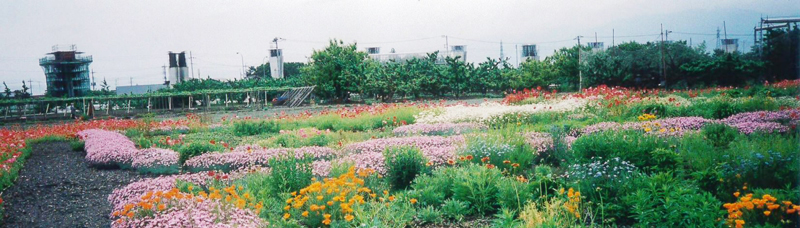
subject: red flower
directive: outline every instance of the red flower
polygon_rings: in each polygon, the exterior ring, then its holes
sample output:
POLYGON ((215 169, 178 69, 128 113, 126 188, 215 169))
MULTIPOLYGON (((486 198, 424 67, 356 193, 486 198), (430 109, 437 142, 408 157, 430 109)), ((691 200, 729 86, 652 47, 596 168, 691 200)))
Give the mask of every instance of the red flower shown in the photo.
POLYGON ((215 174, 213 170, 208 172, 208 176, 214 176, 215 174))
POLYGON ((489 161, 491 159, 489 157, 485 157, 481 159, 481 162, 485 163, 489 161))
POLYGON ((464 158, 466 158, 466 160, 472 160, 474 157, 472 155, 468 155, 464 158))
POLYGON ((216 144, 215 140, 210 140, 210 142, 213 146, 214 145, 216 144))
POLYGON ((492 169, 496 167, 492 164, 487 164, 487 166, 485 166, 489 169, 492 169))

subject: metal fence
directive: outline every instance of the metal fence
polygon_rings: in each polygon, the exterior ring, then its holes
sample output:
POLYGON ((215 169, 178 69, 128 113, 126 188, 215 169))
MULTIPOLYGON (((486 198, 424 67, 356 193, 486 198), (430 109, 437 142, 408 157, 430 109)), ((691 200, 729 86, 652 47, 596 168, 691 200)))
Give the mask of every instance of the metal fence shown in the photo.
POLYGON ((96 118, 111 117, 129 117, 146 113, 163 114, 167 113, 200 112, 215 112, 229 110, 263 110, 272 106, 271 100, 286 92, 303 88, 269 88, 234 91, 212 91, 191 93, 169 94, 149 94, 133 96, 120 96, 50 99, 38 99, 0 103, 0 120, 7 122, 38 120, 50 120, 67 119, 85 115, 96 118))

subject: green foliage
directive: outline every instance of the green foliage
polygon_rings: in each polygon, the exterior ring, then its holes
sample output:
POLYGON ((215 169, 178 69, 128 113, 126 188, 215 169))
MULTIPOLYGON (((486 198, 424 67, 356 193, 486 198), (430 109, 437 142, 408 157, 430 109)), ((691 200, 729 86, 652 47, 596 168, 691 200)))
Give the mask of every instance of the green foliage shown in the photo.
POLYGON ((280 156, 270 159, 268 162, 270 169, 270 177, 268 181, 270 191, 274 194, 297 191, 311 184, 313 176, 312 167, 313 158, 307 154, 300 158, 296 157, 293 153, 289 154, 280 156))
POLYGON ((514 178, 502 177, 497 183, 497 199, 498 203, 504 210, 509 209, 507 210, 518 211, 523 207, 527 201, 535 199, 535 193, 540 193, 533 182, 521 181, 514 178))
MULTIPOLYGON (((355 207, 354 212, 355 219, 350 223, 340 227, 348 227, 353 226, 350 224, 361 224, 361 226, 370 227, 380 227, 401 228, 409 226, 413 222, 414 217, 417 213, 410 203, 400 195, 398 200, 387 203, 389 204, 378 202, 369 202, 355 207)), ((330 227, 334 227, 333 222, 330 227)))
POLYGON ((334 39, 329 42, 329 46, 322 50, 315 50, 311 56, 311 62, 306 66, 302 68, 302 72, 306 76, 304 81, 308 84, 316 85, 315 92, 318 96, 341 100, 349 98, 349 93, 358 93, 360 89, 360 76, 363 75, 366 62, 368 56, 366 52, 358 51, 355 44, 351 44, 345 45, 344 42, 334 39))
POLYGON ((209 152, 220 151, 224 149, 223 147, 217 144, 212 144, 208 142, 198 141, 200 142, 193 142, 185 144, 178 149, 180 162, 181 164, 190 158, 209 152))
POLYGON ((655 166, 651 167, 653 172, 662 172, 680 169, 680 166, 682 162, 682 157, 678 153, 673 150, 658 148, 650 153, 655 166))
POLYGON ((734 128, 725 124, 719 123, 711 123, 713 124, 708 124, 702 128, 702 133, 709 142, 714 146, 720 148, 726 148, 730 142, 733 142, 735 138, 739 135, 738 131, 734 128))
POLYGON ((442 212, 444 216, 453 221, 462 221, 465 215, 471 214, 470 204, 467 202, 454 199, 449 199, 444 201, 442 205, 442 212))
POLYGON ((630 205, 631 216, 636 222, 636 226, 641 227, 663 226, 670 227, 719 227, 723 224, 716 220, 721 217, 721 202, 716 199, 709 193, 700 191, 693 183, 676 178, 670 173, 661 173, 639 179, 635 182, 636 188, 632 193, 622 198, 623 203, 630 205))
POLYGON ((278 133, 280 129, 280 125, 276 121, 272 120, 244 120, 242 121, 237 121, 233 123, 233 132, 238 136, 246 136, 262 134, 267 133, 278 133))
POLYGON ((409 197, 418 199, 420 205, 425 206, 425 205, 438 206, 453 196, 453 191, 452 187, 453 183, 453 175, 456 173, 455 168, 449 167, 435 169, 431 174, 420 175, 414 179, 411 186, 412 190, 408 191, 409 197))
POLYGON ((618 157, 624 160, 632 163, 637 167, 649 169, 651 167, 655 167, 659 164, 653 157, 651 153, 660 148, 667 149, 672 145, 677 145, 677 139, 671 138, 664 138, 648 134, 638 131, 607 131, 596 133, 578 138, 572 146, 575 155, 583 159, 587 160, 593 157, 602 157, 609 158, 618 157))
POLYGON ((503 208, 500 212, 500 213, 495 214, 495 218, 492 222, 492 227, 509 228, 513 228, 518 227, 520 226, 519 222, 515 220, 516 216, 516 211, 503 208))
POLYGON ((69 144, 70 144, 71 149, 74 151, 83 151, 85 147, 85 145, 84 141, 80 140, 70 140, 69 144))
POLYGON ((419 149, 411 147, 389 147, 384 152, 384 156, 386 159, 386 177, 394 190, 407 188, 417 176, 428 172, 428 168, 426 165, 427 160, 419 149))
POLYGON ((432 206, 427 206, 417 210, 417 217, 421 224, 441 224, 444 220, 443 213, 439 210, 435 208, 432 206))
POLYGON ((486 215, 494 213, 498 206, 497 195, 498 191, 498 181, 503 177, 498 169, 489 169, 483 166, 479 166, 474 164, 469 165, 455 169, 453 184, 454 199, 467 202, 471 205, 471 210, 479 215, 486 215))

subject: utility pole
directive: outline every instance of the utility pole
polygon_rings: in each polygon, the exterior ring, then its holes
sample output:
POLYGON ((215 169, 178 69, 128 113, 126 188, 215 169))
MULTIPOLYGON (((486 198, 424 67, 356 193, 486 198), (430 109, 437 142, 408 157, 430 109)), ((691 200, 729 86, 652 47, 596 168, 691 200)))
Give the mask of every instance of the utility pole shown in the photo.
POLYGON ((195 76, 193 72, 193 58, 191 50, 190 53, 190 60, 191 70, 191 74, 190 78, 195 76))
POLYGON ((612 47, 615 47, 615 31, 616 30, 612 29, 612 47))
MULTIPOLYGON (((240 52, 235 53, 238 54, 241 56, 242 66, 242 73, 241 75, 243 80, 245 78, 246 74, 245 67, 244 63, 243 56, 240 52)), ((277 41, 276 44, 277 46, 277 41)))
POLYGON ((578 36, 574 39, 577 39, 578 43, 578 61, 579 79, 579 90, 582 90, 582 71, 580 67, 581 63, 581 47, 580 38, 584 37, 582 36, 578 36))
POLYGON ((447 35, 442 35, 443 39, 444 37, 446 41, 445 49, 447 54, 449 55, 450 48, 449 47, 449 39, 447 35))
POLYGON ((661 55, 661 72, 664 83, 665 90, 667 85, 666 80, 665 60, 664 55, 664 40, 665 36, 664 35, 663 24, 661 24, 661 43, 660 47, 661 55))
MULTIPOLYGON (((727 34, 726 23, 724 20, 723 23, 724 35, 726 42, 728 38, 727 39, 727 34)), ((726 49, 726 53, 728 53, 729 50, 728 49, 729 45, 725 44, 722 45, 725 45, 726 49)))
POLYGON ((515 44, 515 54, 516 66, 519 67, 519 59, 518 46, 519 45, 515 44))
POLYGON ((34 92, 33 88, 33 84, 31 79, 29 79, 30 89, 31 87, 30 95, 32 96, 34 92))
POLYGON ((170 84, 167 77, 166 69, 166 65, 164 65, 162 66, 164 78, 164 83, 165 85, 169 85, 170 84))
POLYGON ((133 85, 132 78, 133 77, 129 77, 130 79, 130 85, 132 86, 133 85))
POLYGON ((91 71, 91 75, 92 83, 91 81, 92 90, 96 90, 96 81, 94 75, 95 72, 93 70, 91 71))
POLYGON ((503 47, 503 43, 501 39, 500 44, 500 58, 501 60, 504 59, 503 47))

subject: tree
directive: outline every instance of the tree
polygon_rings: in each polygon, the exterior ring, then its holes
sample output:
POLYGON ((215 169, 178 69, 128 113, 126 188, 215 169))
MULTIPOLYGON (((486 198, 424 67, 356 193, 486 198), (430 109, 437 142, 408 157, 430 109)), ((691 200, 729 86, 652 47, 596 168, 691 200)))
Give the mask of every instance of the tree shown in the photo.
POLYGON ((304 81, 308 84, 317 86, 315 91, 318 96, 336 99, 347 99, 350 93, 360 92, 364 89, 362 86, 364 69, 367 64, 366 60, 368 56, 367 52, 358 51, 355 43, 345 45, 342 41, 334 40, 330 41, 329 46, 322 50, 315 50, 311 57, 311 62, 303 68, 304 81))
POLYGON ((7 85, 5 81, 3 82, 4 88, 5 86, 4 93, 6 98, 10 98, 12 93, 12 92, 7 85))
POLYGON ((109 85, 107 83, 106 79, 104 78, 101 84, 101 92, 105 93, 109 93, 110 92, 109 85))

